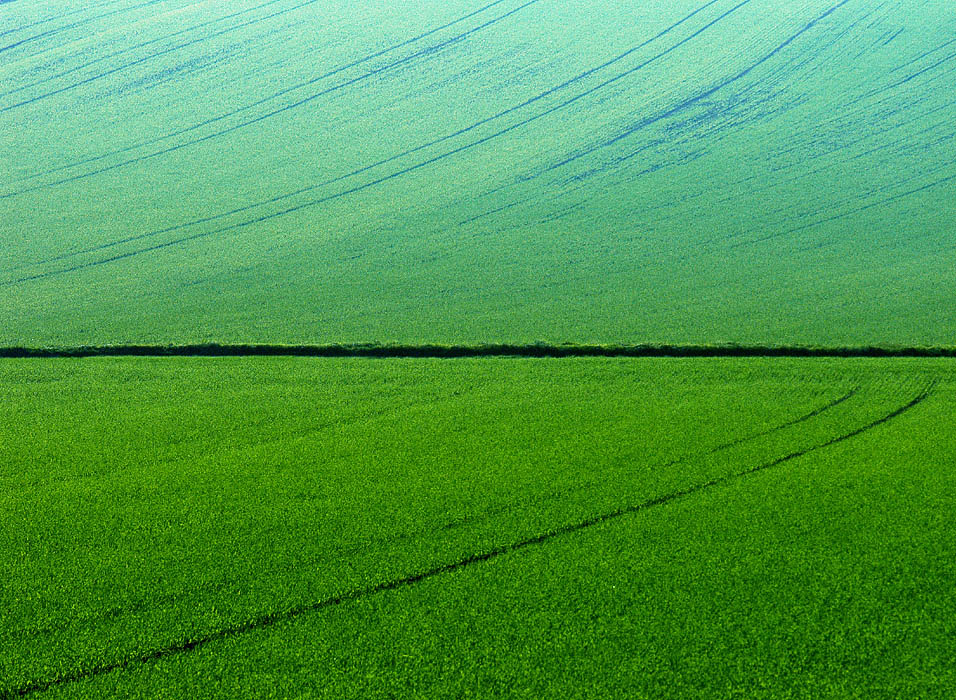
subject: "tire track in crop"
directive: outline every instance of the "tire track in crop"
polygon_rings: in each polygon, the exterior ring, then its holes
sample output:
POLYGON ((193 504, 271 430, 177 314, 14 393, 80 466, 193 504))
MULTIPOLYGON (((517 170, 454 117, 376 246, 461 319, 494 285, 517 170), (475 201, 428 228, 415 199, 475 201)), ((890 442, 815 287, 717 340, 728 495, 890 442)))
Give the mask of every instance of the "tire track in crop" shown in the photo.
MULTIPOLYGON (((367 182, 333 194, 240 222, 208 231, 201 232, 99 260, 0 282, 0 286, 8 286, 78 271, 178 245, 187 242, 237 230, 351 195, 408 174, 484 144, 560 110, 638 71, 700 35, 734 12, 748 4, 752 0, 744 0, 677 43, 638 65, 600 83, 546 110, 479 139, 367 182)), ((519 105, 487 118, 446 136, 335 178, 222 213, 159 230, 64 255, 55 259, 62 259, 115 246, 119 244, 148 238, 220 219, 258 207, 273 203, 347 179, 381 165, 471 131, 482 125, 530 104, 620 60, 626 56, 669 32, 718 0, 711 1, 651 39, 611 60, 553 88, 519 105)), ((1 200, 17 193, 0 194, 1 200)))
POLYGON ((931 396, 936 384, 934 380, 919 394, 908 402, 881 417, 853 430, 818 444, 733 474, 717 478, 643 502, 593 516, 584 520, 540 533, 532 537, 482 552, 408 576, 380 583, 279 612, 267 613, 244 623, 199 637, 178 642, 138 656, 134 656, 115 662, 93 666, 49 680, 31 682, 21 686, 0 691, 0 699, 22 697, 122 670, 136 664, 148 663, 196 650, 214 642, 271 627, 316 611, 348 603, 381 593, 405 588, 427 580, 534 546, 639 512, 669 503, 789 462, 819 450, 848 440, 889 422, 917 406, 931 396))
MULTIPOLYGON (((778 53, 804 32, 841 6, 837 5, 812 21, 799 32, 742 72, 662 113, 643 120, 611 139, 580 152, 533 175, 529 179, 536 177, 622 139, 634 132, 668 117, 674 117, 680 111, 699 104, 705 108, 702 114, 689 116, 666 127, 667 131, 678 133, 693 129, 696 135, 678 139, 674 133, 659 142, 686 146, 702 139, 714 140, 714 135, 720 136, 720 132, 733 129, 783 113, 796 106, 798 102, 779 104, 761 111, 760 107, 770 102, 770 98, 765 95, 756 99, 752 96, 746 100, 741 99, 735 104, 732 98, 725 107, 715 103, 708 104, 703 98, 712 97, 713 93, 740 79, 778 53), (748 101, 751 108, 744 109, 748 101), (742 110, 735 114, 734 109, 742 110)), ((752 85, 743 85, 739 94, 772 92, 775 97, 792 85, 794 71, 804 69, 823 58, 833 63, 833 58, 826 59, 825 54, 839 45, 852 29, 872 15, 871 11, 852 21, 826 42, 814 44, 768 70, 768 74, 752 85)), ((657 143, 653 140, 630 154, 614 157, 600 167, 588 172, 604 172, 657 143)), ((637 177, 653 170, 680 165, 684 160, 665 159, 662 163, 638 174, 637 177)), ((571 176, 575 180, 581 176, 571 176)))
MULTIPOLYGON (((822 149, 818 152, 772 169, 773 174, 782 173, 816 160, 829 159, 824 165, 762 187, 749 190, 753 193, 768 192, 776 188, 793 184, 810 177, 838 168, 844 168, 854 160, 899 146, 902 141, 900 137, 889 137, 890 133, 907 127, 914 123, 923 123, 939 112, 952 109, 956 104, 956 99, 933 107, 920 113, 916 116, 890 124, 881 124, 880 128, 836 147, 822 149), (838 159, 833 158, 834 153, 847 151, 881 137, 885 140, 860 153, 838 159)), ((925 141, 925 134, 950 124, 948 120, 944 119, 920 131, 907 137, 912 140, 925 141)), ((817 131, 836 128, 847 131, 853 127, 842 125, 836 118, 820 124, 816 127, 817 131)), ((749 176, 731 183, 730 188, 737 188, 757 180, 759 176, 749 176)), ((736 196, 732 195, 716 200, 717 204, 724 205, 733 201, 736 196)), ((798 145, 778 152, 778 155, 788 155, 798 151, 798 145)))
MULTIPOLYGON (((351 172, 346 175, 315 185, 259 202, 228 212, 182 224, 157 231, 126 238, 121 241, 117 241, 81 251, 77 251, 38 262, 31 265, 40 265, 66 258, 107 248, 134 240, 138 240, 185 228, 189 226, 196 225, 218 219, 250 209, 306 192, 316 188, 322 186, 359 174, 373 168, 422 149, 431 146, 458 135, 488 121, 525 105, 520 105, 505 112, 478 123, 472 126, 418 147, 410 149, 390 158, 372 164, 351 172)), ((111 257, 104 260, 92 262, 82 266, 69 268, 59 271, 53 271, 39 275, 28 277, 24 277, 11 283, 23 282, 32 279, 69 272, 98 264, 101 264, 138 254, 140 252, 146 252, 196 238, 215 234, 253 224, 266 219, 262 218, 259 218, 221 229, 192 236, 155 247, 151 247, 138 251, 133 251, 118 257, 111 257)), ((343 192, 322 199, 318 201, 306 203, 301 206, 275 213, 266 217, 265 218, 274 218, 296 210, 310 206, 342 196, 350 194, 360 189, 364 189, 370 187, 393 177, 397 177, 428 163, 423 163, 406 170, 393 173, 389 176, 343 192)), ((682 103, 673 109, 684 109, 692 103, 702 99, 716 90, 728 84, 726 82, 709 90, 701 95, 697 95, 689 100, 682 103)), ((452 155, 465 149, 463 148, 439 156, 429 162, 452 155)), ((740 78, 747 73, 756 67, 752 66, 730 80, 732 81, 740 78)), ((829 14, 849 0, 844 0, 844 2, 837 5, 826 12, 823 16, 829 14)), ((774 52, 778 51, 791 42, 796 37, 791 37, 781 46, 777 48, 774 52)), ((819 17, 804 28, 801 32, 807 29, 823 17, 819 17)), ((655 121, 663 117, 659 116, 652 118, 655 121)), ((768 55, 757 64, 768 59, 768 55)), ((464 148, 467 148, 478 144, 476 143, 464 148)), ((551 167, 557 167, 561 164, 559 164, 551 167)), ((539 98, 532 98, 533 101, 539 98)))
POLYGON ((921 68, 898 80, 889 84, 878 87, 868 91, 848 102, 847 106, 854 105, 871 98, 887 92, 890 92, 901 86, 905 85, 925 74, 933 71, 956 59, 956 51, 942 58, 935 61, 929 65, 921 68))
MULTIPOLYGON (((790 226, 787 230, 731 246, 736 247, 743 245, 750 245, 756 242, 789 234, 824 223, 849 216, 853 214, 919 193, 929 189, 938 187, 952 181, 949 176, 925 181, 918 186, 888 197, 880 201, 860 206, 849 211, 806 224, 795 223, 802 218, 809 218, 810 215, 804 215, 795 219, 791 216, 785 217, 781 224, 790 226)), ((847 157, 838 161, 828 163, 824 166, 786 181, 760 188, 762 190, 772 189, 829 170, 842 166, 876 151, 899 146, 899 141, 889 141, 865 153, 847 157)), ((881 123, 881 128, 861 138, 820 153, 808 159, 790 162, 785 168, 775 169, 775 173, 785 169, 790 169, 797 165, 802 165, 809 160, 820 157, 826 156, 835 151, 852 146, 874 137, 886 137, 886 127, 881 123)), ((948 56, 944 59, 940 60, 903 80, 909 80, 934 70, 934 76, 946 78, 948 74, 941 75, 939 70, 952 56, 948 56)), ((930 110, 923 115, 893 125, 888 128, 897 129, 911 122, 920 120, 927 115, 949 107, 945 105, 930 110)), ((893 85, 868 92, 863 97, 859 97, 846 104, 851 105, 861 101, 866 97, 870 97, 894 87, 900 83, 894 83, 893 85)), ((895 105, 890 114, 902 111, 913 106, 912 100, 906 100, 902 107, 895 105)), ((859 110, 858 119, 875 117, 872 113, 873 108, 869 105, 865 111, 859 110)), ((839 124, 847 118, 845 112, 843 116, 828 119, 826 123, 830 125, 839 124)), ((733 195, 717 201, 724 203, 739 196, 733 195)), ((823 130, 817 125, 810 133, 817 135, 823 130)), ((935 144, 922 143, 921 147, 929 149, 935 144)), ((780 153, 785 153, 797 150, 797 145, 780 153)), ((907 181, 897 181, 895 185, 907 185, 907 181)), ((848 131, 851 127, 843 127, 841 131, 848 131)), ((736 189, 739 183, 735 183, 730 189, 736 189)), ((738 233, 734 237, 741 237, 744 233, 738 233)), ((876 115, 877 119, 886 118, 880 115, 876 115)), ((853 199, 860 200, 865 200, 860 196, 853 199)), ((785 208, 777 211, 786 213, 785 208)), ((947 42, 944 46, 954 42, 947 42)), ((867 194, 876 194, 876 192, 871 192, 867 194)), ((909 138, 915 139, 918 135, 909 138)))
POLYGON ((903 33, 906 29, 902 27, 895 32, 886 39, 882 41, 880 45, 884 47, 888 45, 903 33))
POLYGON ((901 64, 892 70, 890 74, 895 73, 917 63, 923 59, 956 43, 956 37, 943 43, 931 49, 924 51, 923 52, 901 64))
MULTIPOLYGON (((351 86, 397 67, 436 53, 506 19, 543 0, 528 0, 521 5, 495 18, 436 44, 418 50, 411 54, 352 78, 255 117, 212 133, 143 155, 86 172, 0 195, 3 199, 76 181, 175 152, 231 133, 309 103, 320 97, 351 86)), ((117 155, 187 133, 263 104, 288 93, 314 84, 348 69, 413 43, 484 12, 507 0, 497 0, 490 4, 439 27, 288 88, 279 91, 250 104, 177 131, 135 145, 35 174, 21 180, 31 179, 117 155)), ((149 59, 236 29, 237 27, 206 36, 128 64, 135 65, 149 59)), ((118 68, 80 82, 73 86, 84 84, 122 69, 118 68)), ((0 109, 0 113, 42 98, 42 96, 0 109)), ((312 4, 318 0, 308 0, 292 9, 312 4)), ((56 94, 70 88, 64 88, 46 95, 56 94)))
MULTIPOLYGON (((395 544, 421 537, 431 532, 446 532, 481 523, 501 514, 566 497, 572 494, 591 489, 603 482, 595 480, 570 488, 551 492, 485 509, 479 512, 422 529, 405 531, 397 535, 366 539, 361 546, 347 546, 298 562, 297 566, 322 564, 332 556, 346 557, 361 553, 371 544, 382 545, 395 544)), ((144 611, 159 604, 168 604, 183 600, 183 592, 179 591, 123 605, 118 605, 50 624, 17 630, 11 637, 17 639, 28 636, 58 632, 79 624, 109 621, 128 615, 144 611)), ((845 394, 796 418, 772 427, 702 451, 659 464, 656 468, 664 469, 713 455, 725 450, 800 424, 831 410, 856 395, 860 389, 854 388, 845 394)), ((296 436, 296 440, 333 428, 367 422, 430 404, 452 400, 448 395, 391 409, 386 409, 353 417, 346 421, 333 422, 314 427, 296 436)), ((218 593, 229 587, 227 582, 220 581, 189 589, 185 594, 218 593)), ((257 443, 257 448, 266 443, 257 443)))
MULTIPOLYGON (((838 406, 856 395, 860 389, 854 388, 845 394, 801 416, 761 431, 744 436, 718 445, 707 450, 691 454, 687 454, 672 460, 654 466, 659 469, 665 469, 708 457, 800 424, 820 415, 838 406)), ((483 521, 495 515, 512 511, 519 507, 523 507, 567 497, 571 494, 589 490, 603 483, 601 480, 592 480, 575 487, 551 492, 540 496, 515 503, 511 503, 487 509, 474 516, 462 518, 436 528, 444 531, 483 521)))
MULTIPOLYGON (((937 187, 952 181, 953 177, 946 176, 930 180, 918 186, 848 210, 780 231, 737 242, 732 242, 754 231, 741 231, 721 239, 706 240, 704 244, 723 242, 731 249, 752 245, 845 218, 937 187)), ((878 144, 864 152, 838 159, 830 159, 823 165, 791 177, 749 190, 750 194, 767 192, 799 182, 811 177, 837 169, 844 169, 853 161, 901 145, 897 139, 878 144)), ((909 121, 891 125, 837 148, 815 154, 796 162, 774 169, 773 173, 781 173, 814 160, 831 157, 837 151, 850 149, 876 138, 883 137, 890 131, 900 129, 935 113, 952 107, 956 102, 951 102, 930 110, 909 121)), ((751 176, 734 182, 725 189, 733 190, 756 180, 758 176, 751 176)), ((738 198, 739 194, 725 195, 716 200, 715 205, 729 205, 738 198)), ((916 138, 943 125, 949 125, 945 120, 915 134, 912 138, 916 138)), ((956 133, 951 133, 936 143, 956 139, 956 133)), ((850 200, 844 200, 843 205, 865 198, 859 195, 850 200)), ((924 174, 935 175, 937 171, 945 169, 941 167, 924 174)), ((680 214, 658 219, 659 223, 680 214)), ((906 181, 895 181, 894 185, 904 185, 906 181)), ((792 217, 781 222, 794 221, 792 217)), ((834 208, 832 204, 828 204, 828 208, 834 208)))
POLYGON ((920 193, 934 189, 942 185, 956 181, 956 174, 932 180, 932 181, 879 200, 865 204, 843 212, 819 219, 772 234, 731 244, 728 248, 736 248, 754 245, 816 227, 828 223, 846 218, 865 211, 887 205, 892 202, 907 198, 920 193))
MULTIPOLYGON (((774 427, 731 441, 722 444, 708 451, 704 456, 708 456, 740 445, 753 440, 803 423, 828 411, 845 402, 856 395, 859 391, 858 387, 852 389, 845 394, 797 418, 774 427)), ((684 457, 666 464, 665 468, 684 462, 690 458, 684 457)))
MULTIPOLYGON (((837 131, 842 133, 851 131, 857 122, 864 122, 876 116, 879 129, 867 138, 883 133, 883 119, 889 115, 882 116, 874 113, 877 108, 888 103, 897 107, 889 114, 913 107, 913 95, 907 95, 902 101, 897 97, 883 98, 874 104, 861 105, 865 98, 887 90, 885 86, 879 88, 875 91, 871 90, 855 97, 843 106, 859 105, 854 113, 845 111, 820 121, 816 121, 808 125, 802 131, 798 132, 800 145, 795 145, 778 151, 778 155, 783 155, 795 153, 806 139, 816 137, 821 133, 837 131), (848 122, 848 118, 856 119, 848 122)), ((918 58, 901 65, 890 71, 890 75, 919 60, 918 58)), ((934 109, 918 117, 913 121, 922 121, 926 114, 934 113, 934 109)), ((956 39, 943 45, 956 43, 956 39)))
MULTIPOLYGON (((318 2, 318 0, 306 0, 297 5, 261 17, 236 24, 221 30, 204 35, 148 55, 86 78, 71 84, 0 108, 0 114, 17 108, 22 107, 94 82, 132 67, 142 64, 151 60, 209 40, 282 15, 318 2)), ((42 188, 44 185, 14 193, 20 194, 42 188)), ((4 194, 3 199, 14 194, 4 194)), ((72 180, 63 180, 67 182, 72 180)))
POLYGON ((850 0, 841 1, 813 19, 766 54, 744 69, 732 76, 693 96, 686 99, 655 115, 644 118, 613 137, 598 144, 587 148, 549 166, 532 177, 536 177, 570 164, 599 150, 613 145, 652 125, 672 117, 700 103, 725 88, 744 78, 782 52, 804 34, 849 2, 850 0))
MULTIPOLYGON (((607 61, 591 68, 518 104, 449 134, 356 169, 348 173, 290 192, 214 215, 158 230, 126 238, 37 261, 32 265, 42 265, 114 247, 119 245, 149 238, 228 217, 312 191, 353 177, 455 138, 533 104, 622 60, 673 31, 703 11, 721 0, 710 0, 650 38, 607 61)), ((339 68, 319 78, 329 76, 426 36, 423 34, 402 44, 392 47, 339 68)), ((618 75, 599 86, 595 90, 617 81, 634 70, 618 75)), ((716 22, 710 23, 687 39, 693 38, 716 22)), ((658 55, 655 59, 673 50, 676 46, 658 55)), ((0 199, 16 194, 0 194, 0 199)), ((6 268, 10 270, 22 269, 22 267, 6 268)), ((645 67, 647 62, 633 70, 645 67)), ((445 28, 441 26, 429 33, 445 28)), ((725 13, 718 20, 730 13, 725 13)))
MULTIPOLYGON (((279 442, 298 443, 312 438, 321 433, 366 424, 385 418, 395 418, 424 407, 433 408, 440 404, 460 401, 462 396, 484 388, 484 384, 474 384, 466 390, 459 389, 453 394, 439 394, 391 407, 376 409, 368 412, 319 423, 285 437, 262 440, 238 446, 239 453, 279 442)), ((174 603, 182 598, 184 592, 180 591, 165 595, 159 595, 137 601, 130 604, 92 611, 85 615, 76 615, 70 618, 48 624, 15 630, 8 638, 19 639, 24 637, 61 631, 78 624, 107 621, 146 610, 158 603, 174 603)), ((45 487, 52 481, 58 484, 66 482, 73 483, 90 477, 85 475, 79 478, 34 480, 27 482, 17 482, 17 489, 45 487)), ((379 543, 398 542, 427 534, 428 529, 386 538, 371 538, 366 542, 379 543)), ((215 593, 226 589, 228 584, 220 581, 189 589, 186 594, 215 593)), ((214 454, 213 448, 162 464, 165 469, 185 461, 194 461, 214 454)), ((360 553, 365 547, 340 547, 329 554, 342 556, 360 553)), ((312 565, 325 561, 328 557, 314 557, 305 562, 312 565)), ((439 527, 443 530, 452 528, 439 527)))
MULTIPOLYGON (((268 0, 268 2, 214 19, 205 21, 179 30, 175 32, 146 41, 94 59, 28 84, 0 93, 0 98, 6 97, 60 78, 67 76, 96 64, 138 49, 182 35, 210 25, 226 21, 245 14, 259 10, 287 0, 268 0)), ((297 8, 293 7, 282 12, 288 12, 297 8)), ((4 111, 9 108, 0 108, 0 112, 4 111)), ((34 175, 24 179, 40 176, 34 175)), ((126 64, 125 68, 133 64, 126 64)))
MULTIPOLYGON (((500 546, 413 574, 357 589, 282 611, 267 613, 240 624, 172 644, 114 662, 91 666, 47 680, 32 681, 17 687, 0 690, 0 700, 23 697, 123 670, 137 664, 150 663, 196 650, 215 642, 272 627, 308 614, 386 592, 403 589, 444 574, 450 573, 565 536, 584 531, 594 526, 676 501, 781 465, 863 434, 904 414, 922 403, 932 395, 939 380, 932 380, 911 400, 878 418, 847 432, 812 446, 791 452, 786 455, 741 471, 719 477, 636 504, 627 505, 505 545, 500 546)), ((847 394, 781 427, 798 424, 824 412, 846 400, 856 393, 855 389, 847 394)))
MULTIPOLYGON (((117 150, 57 167, 19 179, 18 181, 28 180, 97 161, 144 147, 180 135, 188 133, 202 127, 219 121, 265 103, 293 91, 333 76, 346 70, 410 45, 480 14, 507 0, 496 0, 488 4, 445 24, 434 28, 416 36, 338 67, 304 82, 279 91, 259 100, 176 131, 117 150)), ((2 199, 9 195, 0 195, 2 199)))
POLYGON ((80 20, 75 22, 42 32, 20 40, 6 46, 0 47, 0 53, 9 50, 45 37, 57 34, 67 30, 76 28, 97 20, 121 13, 164 2, 166 0, 148 0, 138 4, 118 9, 99 15, 80 20))
MULTIPOLYGON (((947 124, 945 120, 913 134, 907 135, 903 141, 888 136, 890 131, 901 129, 915 123, 922 123, 929 116, 952 107, 953 101, 935 106, 915 116, 886 125, 882 120, 908 109, 912 113, 914 102, 911 97, 904 100, 899 96, 883 97, 875 104, 860 105, 872 98, 891 91, 903 84, 933 71, 930 80, 945 79, 953 72, 949 65, 945 71, 939 70, 956 56, 951 54, 897 82, 866 92, 845 104, 857 106, 855 117, 859 122, 872 117, 876 108, 883 107, 885 112, 875 114, 880 127, 861 137, 835 147, 823 150, 799 161, 800 165, 822 158, 830 159, 822 166, 755 191, 767 190, 788 185, 837 168, 842 170, 854 162, 894 148, 897 158, 912 156, 913 149, 917 148, 933 153, 944 144, 954 139, 956 133, 950 132, 931 142, 927 141, 925 135, 947 124), (837 158, 829 158, 835 153, 864 143, 875 138, 883 140, 865 151, 837 158)), ((838 208, 829 202, 818 210, 786 218, 780 224, 789 225, 786 229, 733 244, 732 248, 751 245, 786 236, 838 220, 952 183, 956 176, 949 174, 952 169, 945 165, 920 172, 908 178, 899 179, 875 189, 863 191, 839 203, 843 211, 827 215, 827 210, 838 208), (866 201, 880 195, 887 195, 874 201, 866 201)), ((847 115, 829 119, 814 129, 819 132, 824 124, 848 132, 856 125, 842 125, 847 115)), ((780 172, 794 168, 792 163, 774 170, 780 172)), ((897 68, 894 72, 919 60, 915 59, 897 68)), ((920 84, 924 94, 931 88, 926 84, 920 84)), ((781 152, 786 153, 794 151, 795 147, 781 152)), ((743 231, 733 238, 742 236, 743 231)), ((954 42, 947 42, 944 47, 954 42)))
MULTIPOLYGON (((0 31, 0 37, 13 33, 23 31, 40 25, 45 24, 77 14, 91 10, 114 5, 124 0, 109 0, 93 7, 87 5, 77 9, 57 15, 34 21, 28 24, 0 31)), ((7 2, 12 2, 15 0, 0 0, 0 4, 7 2)))
MULTIPOLYGON (((647 66, 695 38, 752 0, 742 1, 676 44, 638 65, 551 108, 477 140, 363 184, 333 194, 243 222, 186 237, 83 265, 80 269, 131 257, 142 252, 150 252, 193 240, 239 229, 344 197, 400 177, 481 145, 553 113, 647 66)), ((784 50, 798 38, 850 1, 841 0, 786 39, 771 51, 737 74, 659 114, 645 119, 609 140, 572 156, 550 166, 533 177, 566 165, 599 149, 613 144, 646 127, 670 117, 698 103, 727 86, 743 78, 784 50)), ((377 163, 332 180, 295 192, 297 194, 347 178, 381 164, 377 163)), ((496 115, 472 126, 431 143, 435 144, 470 130, 501 115, 496 115)), ((284 195, 261 204, 267 204, 290 195, 284 195)), ((500 114, 506 114, 523 106, 523 104, 500 114)), ((414 152, 427 146, 421 146, 408 152, 414 152)), ((564 84, 547 92, 562 88, 564 84)))

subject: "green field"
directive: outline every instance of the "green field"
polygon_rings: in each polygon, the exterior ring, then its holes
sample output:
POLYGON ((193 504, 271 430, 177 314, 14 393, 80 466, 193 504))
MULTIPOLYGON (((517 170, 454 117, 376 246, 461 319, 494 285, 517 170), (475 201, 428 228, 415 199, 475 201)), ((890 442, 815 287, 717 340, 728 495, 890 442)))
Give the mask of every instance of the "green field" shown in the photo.
POLYGON ((334 0, 110 0, 82 5, 62 0, 17 0, 0 6, 0 345, 138 342, 584 342, 894 344, 951 345, 956 334, 956 165, 956 16, 946 0, 587 0, 412 0, 377 2, 334 0))
POLYGON ((0 700, 20 698, 769 698, 952 699, 956 692, 956 11, 943 0, 0 0, 0 700))
POLYGON ((952 479, 956 373, 948 360, 801 359, 535 359, 401 360, 274 358, 101 358, 81 360, 6 360, 0 363, 1 570, 0 697, 555 697, 774 697, 945 698, 956 685, 951 659, 956 653, 956 482, 952 479))

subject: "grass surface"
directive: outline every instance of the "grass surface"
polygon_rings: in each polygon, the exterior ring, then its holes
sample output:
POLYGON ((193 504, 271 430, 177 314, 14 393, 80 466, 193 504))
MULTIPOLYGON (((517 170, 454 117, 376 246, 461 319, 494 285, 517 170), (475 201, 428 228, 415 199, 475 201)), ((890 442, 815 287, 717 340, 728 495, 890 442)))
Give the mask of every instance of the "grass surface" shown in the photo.
POLYGON ((0 364, 0 569, 0 697, 238 697, 486 697, 705 696, 718 697, 946 697, 956 683, 951 664, 956 640, 955 435, 950 429, 956 377, 947 360, 751 359, 380 360, 284 358, 103 358, 80 360, 6 360, 0 364))
POLYGON ((182 347, 210 356, 227 346, 331 346, 390 356, 426 343, 439 358, 111 357, 0 359, 0 698, 485 697, 951 698, 956 684, 956 519, 954 370, 944 358, 447 358, 516 347, 529 356, 587 347, 775 348, 912 349, 952 354, 956 327, 956 99, 956 15, 940 0, 588 0, 402 0, 97 0, 0 3, 0 357, 27 348, 182 347))
POLYGON ((956 332, 953 223, 956 218, 956 103, 953 98, 956 19, 944 2, 915 0, 871 3, 854 0, 669 0, 562 2, 555 0, 348 2, 344 0, 112 1, 75 6, 49 1, 3 3, 0 24, 0 345, 204 342, 532 342, 948 345, 956 332))

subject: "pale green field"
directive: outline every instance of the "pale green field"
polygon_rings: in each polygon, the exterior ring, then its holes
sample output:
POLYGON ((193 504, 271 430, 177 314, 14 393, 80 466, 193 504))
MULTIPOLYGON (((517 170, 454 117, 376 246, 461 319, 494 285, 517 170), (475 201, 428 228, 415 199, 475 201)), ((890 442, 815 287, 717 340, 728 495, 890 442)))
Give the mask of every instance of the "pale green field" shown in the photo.
POLYGON ((951 344, 955 333, 956 101, 956 16, 944 0, 873 3, 856 0, 674 0, 561 2, 557 0, 362 2, 290 0, 61 2, 0 3, 0 344, 220 341, 254 342, 511 341, 951 344))
POLYGON ((952 662, 956 649, 956 433, 951 429, 956 383, 952 362, 920 360, 525 360, 195 359, 4 360, 0 374, 0 698, 474 697, 949 698, 956 685, 952 662))

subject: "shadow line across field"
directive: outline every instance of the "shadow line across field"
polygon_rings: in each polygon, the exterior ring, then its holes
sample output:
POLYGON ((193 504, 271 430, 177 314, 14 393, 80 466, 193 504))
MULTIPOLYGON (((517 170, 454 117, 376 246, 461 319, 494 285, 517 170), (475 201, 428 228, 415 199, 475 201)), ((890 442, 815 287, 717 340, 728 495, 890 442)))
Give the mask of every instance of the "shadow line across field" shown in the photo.
POLYGON ((355 601, 378 594, 401 589, 427 580, 534 546, 636 513, 667 504, 784 464, 816 451, 841 443, 897 418, 925 401, 933 392, 936 382, 932 382, 913 398, 888 413, 861 426, 825 441, 744 470, 716 478, 639 503, 621 507, 505 545, 494 548, 403 577, 382 582, 286 610, 268 613, 234 626, 221 629, 199 637, 184 640, 109 663, 89 666, 54 678, 33 681, 17 687, 0 689, 0 699, 23 697, 73 683, 98 677, 142 663, 148 663, 190 652, 217 641, 268 628, 313 612, 355 601))

